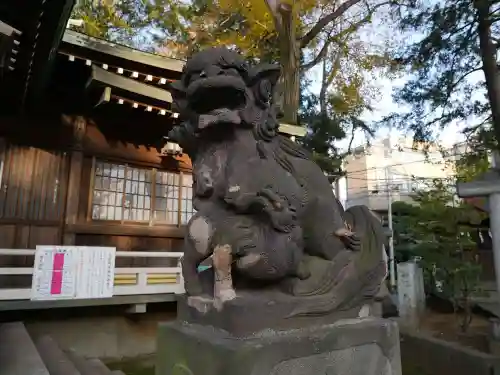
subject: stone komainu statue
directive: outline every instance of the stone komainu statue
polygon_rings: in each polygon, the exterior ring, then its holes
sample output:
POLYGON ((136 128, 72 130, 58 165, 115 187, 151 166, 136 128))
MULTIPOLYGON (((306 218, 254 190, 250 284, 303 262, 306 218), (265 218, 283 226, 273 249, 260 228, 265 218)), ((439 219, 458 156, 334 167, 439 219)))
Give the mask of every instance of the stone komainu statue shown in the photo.
POLYGON ((278 66, 267 64, 249 66, 239 54, 224 48, 213 48, 199 52, 187 61, 180 81, 171 83, 170 90, 182 122, 171 130, 168 137, 177 142, 190 155, 193 165, 193 202, 197 212, 187 225, 182 266, 188 305, 201 311, 209 309, 219 311, 238 300, 251 299, 283 301, 282 318, 315 315, 326 315, 340 311, 350 311, 357 316, 360 310, 373 299, 385 277, 385 266, 382 250, 385 239, 380 221, 364 206, 353 207, 345 212, 333 194, 330 183, 307 151, 278 132, 278 124, 272 100, 280 71, 278 66), (211 255, 213 259, 213 269, 199 273, 198 266, 211 255))

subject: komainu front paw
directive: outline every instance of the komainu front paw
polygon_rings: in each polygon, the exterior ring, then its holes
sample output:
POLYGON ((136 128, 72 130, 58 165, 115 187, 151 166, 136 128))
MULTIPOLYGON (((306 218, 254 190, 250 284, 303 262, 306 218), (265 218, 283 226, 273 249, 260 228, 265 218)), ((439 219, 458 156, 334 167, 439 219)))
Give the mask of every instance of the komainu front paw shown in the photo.
POLYGON ((348 249, 352 251, 360 251, 362 247, 362 239, 360 235, 354 232, 352 232, 350 228, 343 227, 336 231, 335 235, 340 238, 346 247, 348 249))
POLYGON ((214 300, 213 304, 216 309, 220 311, 225 303, 232 300, 236 298, 236 294, 235 290, 231 288, 232 289, 227 289, 221 290, 219 291, 217 296, 214 300))
POLYGON ((361 251, 362 245, 362 240, 360 236, 355 233, 350 234, 352 235, 343 238, 343 240, 346 246, 349 250, 357 252, 357 251, 361 251))
POLYGON ((207 295, 198 295, 196 296, 190 296, 187 298, 187 302, 188 306, 192 307, 199 311, 200 313, 204 314, 208 312, 214 305, 214 299, 207 295))

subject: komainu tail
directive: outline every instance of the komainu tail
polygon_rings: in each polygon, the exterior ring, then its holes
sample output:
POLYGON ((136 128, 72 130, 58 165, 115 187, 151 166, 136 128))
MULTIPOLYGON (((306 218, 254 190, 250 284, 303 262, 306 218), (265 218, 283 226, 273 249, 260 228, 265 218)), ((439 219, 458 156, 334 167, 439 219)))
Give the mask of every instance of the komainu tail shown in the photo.
MULTIPOLYGON (((355 233, 361 237, 362 241, 361 250, 352 256, 351 260, 335 278, 332 289, 323 295, 324 299, 320 299, 320 301, 301 304, 289 317, 319 315, 325 315, 336 310, 345 310, 360 306, 374 298, 385 278, 386 266, 383 254, 384 249, 385 237, 382 224, 366 206, 354 206, 345 211, 345 219, 355 233)), ((337 262, 334 258, 333 263, 337 262)))

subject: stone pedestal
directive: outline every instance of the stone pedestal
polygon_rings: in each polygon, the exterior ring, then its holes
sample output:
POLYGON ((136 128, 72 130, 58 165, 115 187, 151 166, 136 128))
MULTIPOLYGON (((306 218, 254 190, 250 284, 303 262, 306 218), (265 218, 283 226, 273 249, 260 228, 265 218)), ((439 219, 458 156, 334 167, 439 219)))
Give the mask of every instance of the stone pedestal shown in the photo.
MULTIPOLYGON (((198 304, 196 308, 189 304, 185 295, 178 296, 177 305, 177 317, 180 321, 207 326, 211 326, 228 332, 235 337, 246 337, 258 332, 268 329, 283 331, 313 326, 321 326, 331 324, 342 319, 359 318, 361 307, 357 306, 340 310, 327 315, 292 316, 291 314, 298 303, 311 302, 319 303, 324 300, 324 296, 316 296, 297 298, 273 291, 263 291, 259 293, 251 293, 244 291, 239 292, 239 298, 226 302, 223 309, 219 311, 213 307, 211 302, 205 305, 198 304)), ((373 316, 374 312, 373 304, 370 304, 368 313, 373 316)))
POLYGON ((398 329, 395 322, 376 318, 342 320, 326 325, 282 331, 268 330, 244 338, 232 336, 221 329, 177 321, 159 325, 156 375, 321 375, 401 375, 401 367, 398 329))

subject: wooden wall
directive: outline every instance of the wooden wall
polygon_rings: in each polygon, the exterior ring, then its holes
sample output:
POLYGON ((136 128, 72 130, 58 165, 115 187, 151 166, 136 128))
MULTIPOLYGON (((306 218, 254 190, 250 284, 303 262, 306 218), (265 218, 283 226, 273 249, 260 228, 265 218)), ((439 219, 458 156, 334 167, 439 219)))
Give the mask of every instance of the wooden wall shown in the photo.
MULTIPOLYGON (((191 166, 188 156, 172 157, 163 155, 159 149, 108 140, 93 122, 79 116, 64 118, 47 130, 46 136, 40 126, 34 130, 37 140, 18 141, 30 133, 26 130, 20 130, 20 119, 0 120, 0 176, 0 248, 34 248, 38 245, 69 245, 114 246, 121 251, 181 251, 184 229, 182 225, 148 225, 143 223, 98 221, 89 218, 88 213, 92 190, 92 176, 95 160, 105 160, 164 171, 180 171, 184 174, 190 174, 191 166), (68 130, 78 120, 83 126, 78 125, 79 146, 74 143, 74 132, 68 130)), ((33 259, 21 257, 2 257, 0 262, 15 266, 32 266, 33 259)), ((127 260, 127 264, 144 263, 143 260, 127 260)))
POLYGON ((0 248, 32 248, 37 245, 52 244, 60 244, 62 239, 63 222, 67 190, 68 162, 67 153, 59 151, 50 151, 32 147, 12 145, 1 141, 0 167, 0 248))
MULTIPOLYGON (((10 144, 4 141, 0 141, 0 248, 15 249, 34 248, 38 245, 58 245, 62 244, 68 173, 69 164, 67 154, 61 151, 53 151, 37 148, 10 144)), ((0 257, 0 264, 4 266, 23 267, 33 267, 33 256, 0 257)), ((31 287, 31 278, 27 276, 0 277, 0 287, 31 287)))

